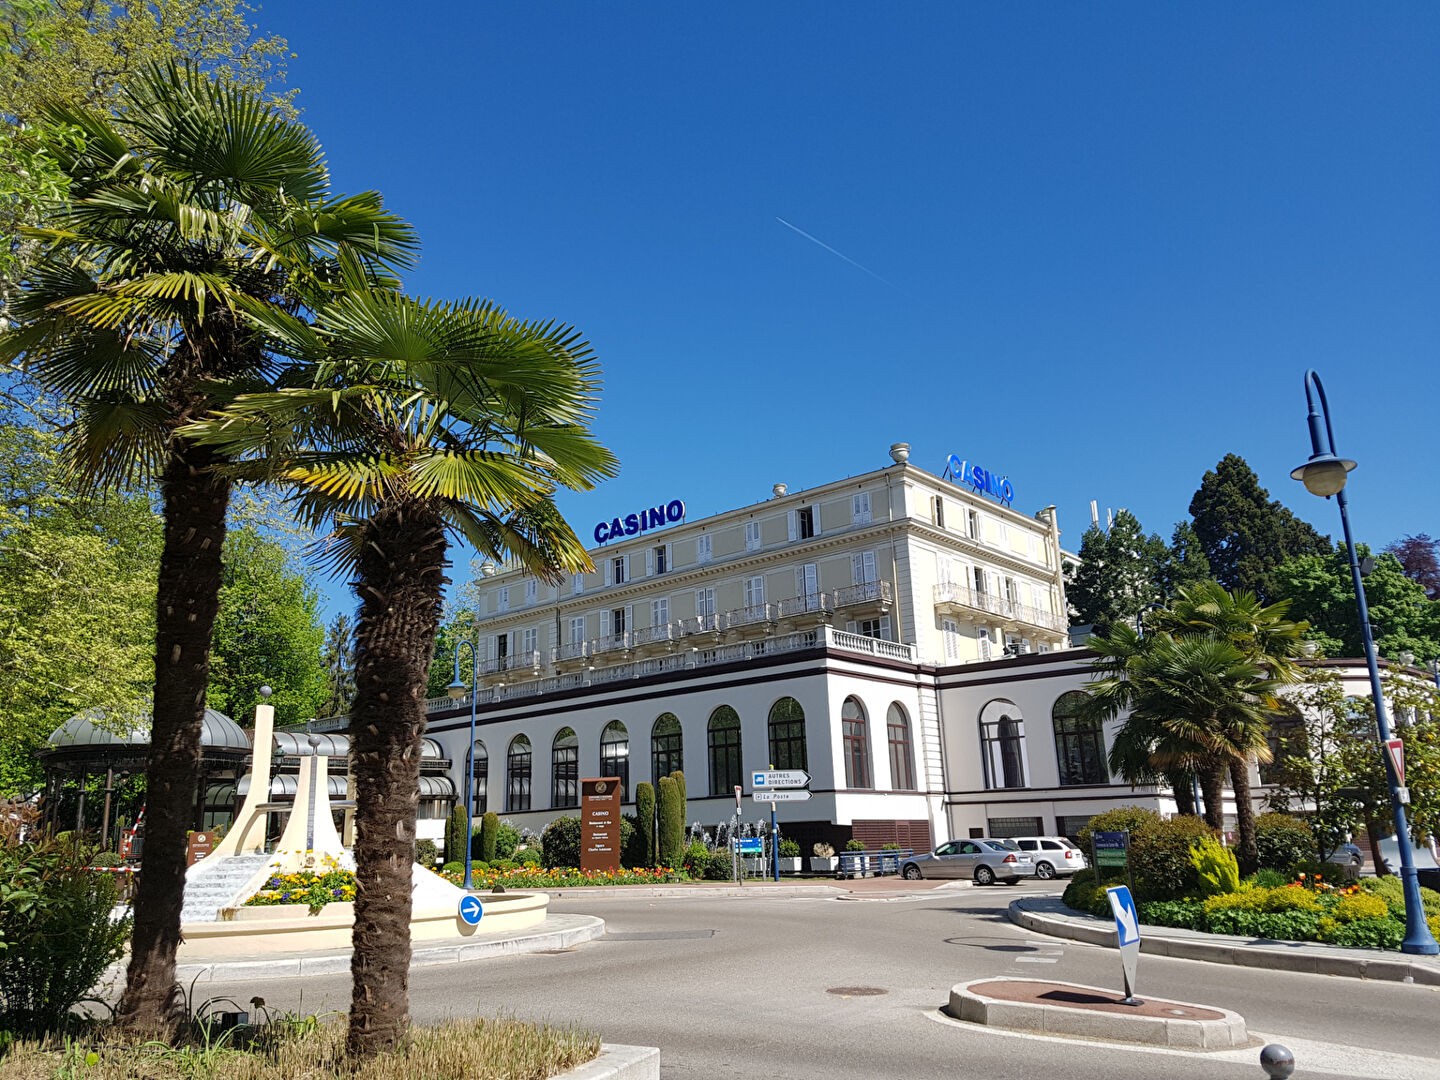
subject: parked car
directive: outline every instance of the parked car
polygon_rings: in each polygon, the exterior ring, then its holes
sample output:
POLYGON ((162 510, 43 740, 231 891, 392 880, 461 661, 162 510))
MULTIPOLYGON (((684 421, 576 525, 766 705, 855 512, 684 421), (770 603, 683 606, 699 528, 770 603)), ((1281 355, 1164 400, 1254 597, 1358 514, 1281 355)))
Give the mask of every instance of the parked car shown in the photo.
POLYGON ((1035 877, 1046 880, 1061 876, 1068 876, 1086 868, 1088 864, 1082 851, 1064 837, 1038 836, 1012 838, 1020 850, 1030 853, 1035 865, 1035 877))
POLYGON ((1035 865, 1030 855, 1021 851, 1012 841, 985 838, 948 841, 935 848, 933 852, 912 856, 904 860, 900 869, 901 876, 910 880, 925 878, 967 878, 979 885, 989 885, 998 880, 1011 884, 1035 875, 1035 865))

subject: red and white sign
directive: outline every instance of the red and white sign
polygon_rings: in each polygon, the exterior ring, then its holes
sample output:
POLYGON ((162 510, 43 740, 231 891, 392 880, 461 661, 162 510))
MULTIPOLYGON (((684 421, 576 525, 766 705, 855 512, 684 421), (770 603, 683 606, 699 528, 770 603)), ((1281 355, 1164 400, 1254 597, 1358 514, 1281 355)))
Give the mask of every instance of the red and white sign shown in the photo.
POLYGON ((1392 738, 1386 741, 1386 750, 1390 757, 1394 770, 1398 786, 1405 786, 1404 744, 1402 738, 1392 738))

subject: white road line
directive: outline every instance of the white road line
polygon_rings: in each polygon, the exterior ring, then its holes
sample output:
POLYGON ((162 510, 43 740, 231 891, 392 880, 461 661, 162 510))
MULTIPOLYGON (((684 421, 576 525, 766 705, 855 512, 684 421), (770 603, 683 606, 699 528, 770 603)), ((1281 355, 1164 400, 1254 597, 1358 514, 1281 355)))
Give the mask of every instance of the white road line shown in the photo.
MULTIPOLYGON (((1262 1043, 1279 1042, 1291 1050, 1297 1062, 1297 1072, 1369 1077, 1379 1080, 1436 1080, 1435 1058, 1417 1056, 1252 1031, 1250 1035, 1262 1043)), ((926 1009, 924 1014, 937 1023, 979 1035, 1053 1042, 1073 1047, 1080 1043, 1105 1046, 1110 1049, 1141 1054, 1153 1054, 1232 1062, 1258 1067, 1259 1046, 1213 1051, 1146 1046, 1086 1038, 1074 1038, 1014 1031, 957 1020, 938 1011, 926 1009)))

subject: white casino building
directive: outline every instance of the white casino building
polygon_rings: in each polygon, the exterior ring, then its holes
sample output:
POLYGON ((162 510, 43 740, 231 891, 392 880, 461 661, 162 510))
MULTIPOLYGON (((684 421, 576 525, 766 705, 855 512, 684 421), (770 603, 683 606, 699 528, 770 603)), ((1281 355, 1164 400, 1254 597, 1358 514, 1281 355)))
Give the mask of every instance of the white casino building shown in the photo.
MULTIPOLYGON (((908 463, 908 447, 896 444, 887 467, 797 493, 778 483, 767 500, 700 520, 685 520, 677 499, 621 513, 593 526, 595 571, 553 588, 518 570, 500 570, 478 581, 481 687, 477 699, 474 811, 492 810, 536 830, 558 815, 577 812, 580 777, 621 775, 629 804, 636 785, 683 768, 689 796, 687 821, 713 825, 732 816, 739 786, 745 821, 768 817, 768 805, 751 800, 750 771, 803 767, 811 774, 811 800, 779 804, 782 831, 808 852, 814 840, 926 847, 957 835, 1069 832, 1099 809, 1134 801, 1169 808, 1160 792, 1111 782, 1104 768, 1105 733, 1082 728, 1066 714, 1067 697, 1085 682, 1085 653, 1069 648, 1059 529, 1053 506, 1026 515, 1005 505, 1014 489, 987 470, 951 458, 950 469, 966 483, 945 480, 908 463)), ((462 783, 470 708, 469 699, 432 701, 428 734, 442 744, 462 783)))

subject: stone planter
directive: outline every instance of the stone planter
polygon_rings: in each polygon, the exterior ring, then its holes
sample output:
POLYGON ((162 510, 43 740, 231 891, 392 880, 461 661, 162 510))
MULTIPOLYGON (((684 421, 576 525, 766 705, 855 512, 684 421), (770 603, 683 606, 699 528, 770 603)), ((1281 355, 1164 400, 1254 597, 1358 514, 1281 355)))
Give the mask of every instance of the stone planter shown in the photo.
POLYGON ((834 856, 811 856, 810 861, 811 871, 815 873, 831 874, 835 872, 837 865, 837 858, 834 856))
POLYGON ((797 874, 801 871, 801 858, 797 856, 795 857, 785 857, 783 856, 779 858, 779 868, 782 873, 797 874))

